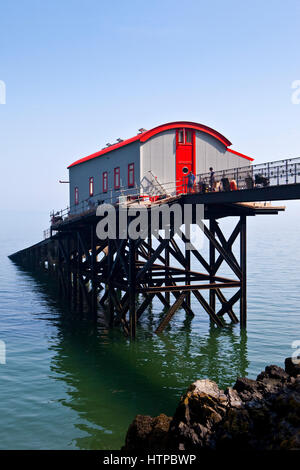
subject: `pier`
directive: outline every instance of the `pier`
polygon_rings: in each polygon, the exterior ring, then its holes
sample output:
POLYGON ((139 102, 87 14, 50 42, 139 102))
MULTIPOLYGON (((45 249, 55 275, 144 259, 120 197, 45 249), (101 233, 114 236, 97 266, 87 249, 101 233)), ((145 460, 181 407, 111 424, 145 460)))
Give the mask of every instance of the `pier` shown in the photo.
POLYGON ((155 298, 160 301, 164 315, 154 333, 161 334, 181 307, 192 318, 191 298, 195 298, 211 322, 219 327, 224 326, 226 317, 233 323, 240 323, 241 328, 245 328, 247 323, 247 218, 260 215, 275 215, 284 210, 284 206, 273 206, 269 201, 300 199, 300 158, 271 163, 215 172, 216 184, 223 179, 236 179, 237 190, 203 191, 204 184, 210 175, 197 175, 194 191, 178 193, 178 182, 174 182, 175 191, 167 190, 164 195, 160 188, 156 196, 147 200, 138 187, 136 194, 125 198, 121 191, 122 203, 115 205, 117 213, 122 209, 128 211, 128 226, 131 220, 130 208, 147 210, 148 224, 151 228, 152 208, 178 204, 183 208, 188 203, 192 208, 192 224, 196 223, 196 206, 204 205, 203 236, 208 240, 209 256, 205 258, 201 250, 190 246, 190 240, 183 233, 181 243, 177 241, 174 225, 170 223, 170 238, 165 238, 158 233, 155 244, 150 230, 146 237, 133 239, 129 235, 101 240, 97 237, 96 228, 100 219, 95 206, 87 208, 87 201, 70 214, 70 208, 60 212, 45 235, 45 239, 39 243, 11 255, 11 260, 30 269, 41 269, 56 277, 59 284, 59 294, 68 299, 73 308, 78 310, 87 309, 92 317, 96 319, 99 306, 103 307, 107 313, 107 320, 110 327, 120 326, 128 337, 135 338, 138 321, 155 298), (221 222, 226 217, 232 221, 231 233, 225 237, 221 222), (231 276, 225 277, 219 274, 223 264, 230 268, 231 276), (255 177, 258 173, 262 179, 255 184, 255 177), (192 269, 196 264, 198 269, 192 269), (204 292, 210 293, 205 297, 204 292))

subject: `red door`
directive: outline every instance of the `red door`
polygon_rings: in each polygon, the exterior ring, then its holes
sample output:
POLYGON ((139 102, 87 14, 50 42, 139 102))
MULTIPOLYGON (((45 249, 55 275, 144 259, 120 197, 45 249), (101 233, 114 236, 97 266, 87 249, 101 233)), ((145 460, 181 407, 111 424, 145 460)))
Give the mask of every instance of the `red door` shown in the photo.
POLYGON ((176 132, 176 187, 177 193, 187 192, 187 177, 191 170, 194 174, 194 141, 195 135, 193 130, 189 129, 178 129, 176 132))

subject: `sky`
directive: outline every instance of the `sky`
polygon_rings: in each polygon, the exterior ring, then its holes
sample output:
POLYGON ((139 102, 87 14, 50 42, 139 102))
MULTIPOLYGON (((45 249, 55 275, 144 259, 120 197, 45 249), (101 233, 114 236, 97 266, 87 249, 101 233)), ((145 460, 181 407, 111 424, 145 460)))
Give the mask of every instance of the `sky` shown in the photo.
POLYGON ((204 1, 152 0, 148 2, 129 0, 125 1, 63 0, 0 0, 0 79, 6 83, 6 104, 0 104, 0 158, 1 164, 0 211, 16 210, 35 214, 46 224, 50 210, 64 208, 68 203, 68 185, 57 182, 68 179, 68 164, 99 149, 120 137, 124 139, 135 135, 140 127, 148 129, 165 122, 180 120, 196 121, 212 127, 222 133, 233 143, 232 148, 255 158, 256 163, 300 156, 300 105, 292 103, 292 83, 300 78, 300 2, 292 0, 280 1, 204 1))

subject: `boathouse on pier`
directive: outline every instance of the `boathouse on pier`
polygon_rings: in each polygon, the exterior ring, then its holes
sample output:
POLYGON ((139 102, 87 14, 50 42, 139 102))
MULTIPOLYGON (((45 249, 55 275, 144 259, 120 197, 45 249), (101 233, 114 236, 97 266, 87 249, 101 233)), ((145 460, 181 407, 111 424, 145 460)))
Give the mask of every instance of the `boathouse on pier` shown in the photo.
POLYGON ((115 144, 109 144, 98 152, 80 159, 69 165, 70 197, 70 213, 76 212, 76 206, 88 199, 93 202, 104 201, 116 202, 121 195, 136 194, 138 187, 140 193, 147 195, 155 194, 157 187, 162 186, 167 192, 178 193, 184 192, 184 187, 187 176, 191 170, 195 175, 207 173, 210 167, 217 171, 248 166, 254 159, 231 149, 231 142, 216 130, 199 123, 184 121, 178 121, 160 125, 150 130, 140 129, 137 135, 126 140, 119 139, 115 144))

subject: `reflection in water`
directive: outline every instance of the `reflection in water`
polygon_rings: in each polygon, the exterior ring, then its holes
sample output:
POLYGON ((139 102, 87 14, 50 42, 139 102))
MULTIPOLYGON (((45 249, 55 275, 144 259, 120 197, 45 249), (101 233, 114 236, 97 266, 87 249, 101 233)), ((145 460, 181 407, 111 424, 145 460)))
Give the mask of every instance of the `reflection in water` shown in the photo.
POLYGON ((56 298, 56 284, 47 277, 33 275, 37 285, 37 290, 47 297, 51 313, 47 318, 57 327, 57 332, 49 347, 54 353, 51 364, 51 377, 55 380, 60 380, 66 385, 67 397, 61 404, 74 410, 79 418, 75 424, 74 441, 76 447, 84 449, 118 449, 124 441, 124 437, 129 424, 137 413, 155 415, 163 412, 170 415, 174 412, 180 396, 191 382, 199 378, 209 377, 223 387, 232 384, 238 376, 245 376, 248 366, 246 332, 229 326, 221 330, 212 325, 207 329, 207 320, 202 332, 192 330, 193 321, 180 312, 178 321, 159 337, 153 334, 154 328, 159 320, 160 308, 156 303, 146 311, 138 331, 138 336, 136 342, 129 342, 118 329, 109 330, 100 323, 73 314, 67 305, 56 298))

